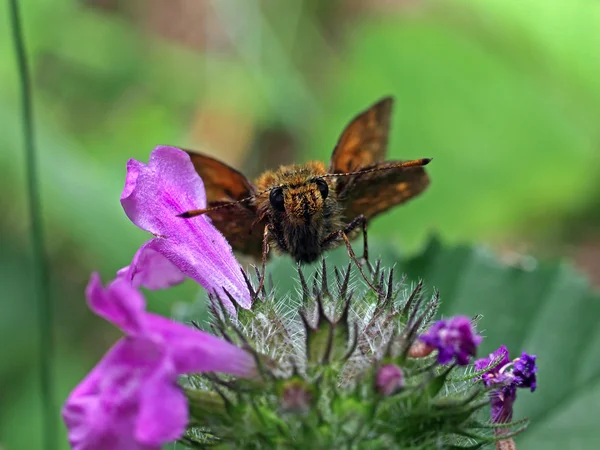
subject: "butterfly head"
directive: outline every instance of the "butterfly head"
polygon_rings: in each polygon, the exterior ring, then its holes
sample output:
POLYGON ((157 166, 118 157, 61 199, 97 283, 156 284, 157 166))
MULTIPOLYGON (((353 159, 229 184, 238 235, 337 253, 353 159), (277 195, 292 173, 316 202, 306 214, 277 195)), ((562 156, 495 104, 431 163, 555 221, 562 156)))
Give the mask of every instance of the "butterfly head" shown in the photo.
POLYGON ((281 167, 278 171, 266 173, 257 180, 257 185, 266 191, 259 201, 261 209, 268 211, 270 218, 284 220, 291 226, 310 226, 321 220, 335 202, 335 194, 331 180, 323 177, 327 173, 324 165, 318 161, 301 166, 295 165, 281 167))

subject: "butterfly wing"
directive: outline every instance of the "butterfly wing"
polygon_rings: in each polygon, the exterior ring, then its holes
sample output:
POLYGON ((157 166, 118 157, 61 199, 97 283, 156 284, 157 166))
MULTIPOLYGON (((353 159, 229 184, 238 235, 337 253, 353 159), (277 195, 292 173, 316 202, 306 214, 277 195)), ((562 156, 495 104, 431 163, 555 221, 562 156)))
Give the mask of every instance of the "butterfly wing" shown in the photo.
MULTIPOLYGON (((394 168, 338 178, 338 182, 343 180, 343 184, 337 186, 338 198, 342 206, 344 219, 348 222, 362 214, 368 220, 394 206, 404 203, 424 191, 429 184, 429 178, 423 167, 412 167, 410 168, 394 168)), ((396 165, 401 161, 391 161, 372 165, 368 168, 383 168, 396 165)))
POLYGON ((393 101, 392 97, 386 97, 358 115, 348 124, 340 137, 332 155, 329 169, 329 173, 342 173, 355 171, 385 160, 393 101))
POLYGON ((203 180, 207 196, 207 203, 222 201, 234 201, 251 196, 255 193, 255 189, 251 182, 240 172, 224 163, 206 155, 186 150, 193 164, 196 171, 203 180))
MULTIPOLYGON (((211 219, 213 224, 226 238, 234 250, 252 256, 260 258, 262 254, 262 242, 265 220, 259 220, 256 209, 252 202, 244 202, 217 209, 206 213, 211 219)), ((186 150, 197 172, 203 180, 207 196, 207 207, 219 206, 253 196, 256 192, 254 185, 240 172, 221 162, 209 156, 186 150)))

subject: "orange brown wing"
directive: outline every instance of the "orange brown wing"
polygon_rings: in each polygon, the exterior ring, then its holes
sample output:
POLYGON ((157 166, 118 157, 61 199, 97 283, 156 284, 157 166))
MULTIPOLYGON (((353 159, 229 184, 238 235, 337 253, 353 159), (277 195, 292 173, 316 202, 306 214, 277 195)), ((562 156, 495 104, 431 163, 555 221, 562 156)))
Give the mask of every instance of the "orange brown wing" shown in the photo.
MULTIPOLYGON (((378 214, 407 201, 424 191, 429 184, 429 178, 423 167, 413 167, 404 169, 396 168, 338 178, 343 183, 338 190, 338 197, 342 207, 344 220, 348 222, 362 214, 369 220, 378 214)), ((400 161, 390 161, 385 163, 371 165, 373 169, 398 164, 400 161)))
MULTIPOLYGON (((226 238, 234 250, 252 256, 260 258, 262 254, 262 241, 265 221, 259 221, 256 209, 252 202, 244 202, 217 209, 206 213, 216 227, 226 238)), ((240 172, 221 162, 209 156, 186 150, 197 172, 203 180, 207 196, 207 207, 212 207, 230 203, 253 196, 256 192, 254 185, 240 172)))
MULTIPOLYGON (((234 250, 253 257, 260 261, 262 255, 262 244, 264 228, 266 224, 266 220, 258 220, 255 209, 243 204, 236 204, 227 207, 216 209, 205 214, 210 218, 217 229, 223 234, 234 250)), ((210 206, 217 206, 222 202, 214 202, 210 206)))
POLYGON ((374 164, 383 161, 386 155, 391 113, 393 101, 392 97, 386 97, 355 117, 347 126, 340 137, 331 158, 329 170, 330 173, 338 173, 351 172, 374 164))
POLYGON ((251 196, 255 193, 255 189, 252 183, 240 172, 224 163, 206 155, 186 150, 197 172, 203 180, 207 196, 207 203, 219 201, 234 201, 251 196))

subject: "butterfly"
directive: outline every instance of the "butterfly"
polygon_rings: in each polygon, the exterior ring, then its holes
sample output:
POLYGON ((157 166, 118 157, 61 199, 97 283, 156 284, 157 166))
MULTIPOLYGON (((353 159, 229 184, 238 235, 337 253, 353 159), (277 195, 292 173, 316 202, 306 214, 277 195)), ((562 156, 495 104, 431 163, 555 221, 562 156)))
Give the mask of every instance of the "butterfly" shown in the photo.
POLYGON ((393 99, 387 96, 353 118, 343 131, 334 149, 328 166, 319 161, 282 166, 276 170, 263 172, 253 183, 239 171, 209 156, 187 150, 195 169, 203 180, 207 196, 207 208, 181 212, 180 217, 189 219, 202 214, 207 214, 216 228, 225 236, 234 250, 262 260, 263 272, 271 247, 290 255, 297 263, 310 263, 316 260, 326 251, 343 244, 367 281, 349 242, 362 230, 364 242, 364 261, 368 260, 367 225, 371 219, 395 206, 406 202, 424 191, 429 184, 429 178, 424 168, 432 159, 426 158, 408 161, 385 161, 386 156, 393 99))

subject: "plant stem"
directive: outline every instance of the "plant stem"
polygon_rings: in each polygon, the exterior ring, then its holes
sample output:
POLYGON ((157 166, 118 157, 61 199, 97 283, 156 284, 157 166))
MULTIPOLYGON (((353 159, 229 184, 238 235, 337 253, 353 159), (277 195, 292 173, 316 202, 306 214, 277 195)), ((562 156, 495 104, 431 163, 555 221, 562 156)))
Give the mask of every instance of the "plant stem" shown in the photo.
POLYGON ((41 400, 43 423, 43 443, 46 450, 56 449, 57 439, 55 421, 56 410, 53 389, 52 359, 54 352, 54 342, 52 329, 53 317, 50 296, 48 269, 46 262, 43 228, 37 174, 37 166, 34 135, 33 111, 30 74, 23 36, 18 0, 9 0, 10 18, 19 73, 21 93, 22 120, 23 126, 29 213, 31 222, 30 235, 32 244, 34 281, 38 306, 39 346, 41 400))

